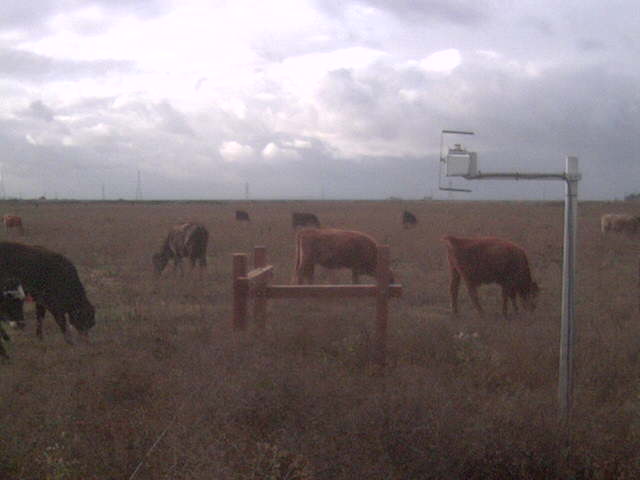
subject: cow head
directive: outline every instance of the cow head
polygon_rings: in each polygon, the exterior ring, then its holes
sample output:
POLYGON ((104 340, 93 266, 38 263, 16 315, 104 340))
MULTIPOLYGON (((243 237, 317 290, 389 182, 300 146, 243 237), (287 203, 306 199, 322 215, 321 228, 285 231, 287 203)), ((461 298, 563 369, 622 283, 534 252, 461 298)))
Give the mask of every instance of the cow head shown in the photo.
POLYGON ((537 303, 536 303, 539 292, 539 286, 535 281, 531 281, 528 291, 521 293, 521 297, 523 308, 527 311, 531 312, 535 310, 537 303))
POLYGON ((157 253, 152 256, 152 261, 154 269, 154 275, 159 276, 166 266, 169 260, 167 256, 161 253, 157 253))
POLYGON ((23 287, 17 279, 6 279, 0 283, 0 316, 7 318, 11 322, 16 325, 19 329, 23 329, 25 326, 23 310, 23 304, 26 297, 23 287))
POLYGON ((87 335, 89 329, 91 329, 95 324, 95 308, 87 301, 85 301, 77 308, 69 312, 69 321, 80 334, 87 335))

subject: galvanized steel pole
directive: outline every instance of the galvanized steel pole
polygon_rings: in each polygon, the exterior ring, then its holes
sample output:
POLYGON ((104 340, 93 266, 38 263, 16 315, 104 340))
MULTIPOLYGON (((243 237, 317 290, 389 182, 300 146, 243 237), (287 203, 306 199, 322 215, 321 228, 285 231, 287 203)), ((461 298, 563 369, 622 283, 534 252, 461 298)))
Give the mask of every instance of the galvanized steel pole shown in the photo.
POLYGON ((566 186, 563 268, 562 314, 561 323, 561 334, 559 368, 559 385, 558 389, 560 416, 562 422, 567 426, 570 418, 573 396, 573 354, 575 342, 575 329, 574 325, 575 311, 575 275, 577 208, 578 182, 580 178, 578 170, 578 158, 569 156, 566 160, 565 176, 566 186))

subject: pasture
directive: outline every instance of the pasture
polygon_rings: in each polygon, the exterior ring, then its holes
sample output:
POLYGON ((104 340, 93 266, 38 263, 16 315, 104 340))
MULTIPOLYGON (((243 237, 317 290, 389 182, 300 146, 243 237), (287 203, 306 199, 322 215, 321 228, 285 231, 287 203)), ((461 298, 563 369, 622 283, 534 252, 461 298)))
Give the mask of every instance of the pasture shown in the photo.
MULTIPOLYGON (((557 426, 556 397, 560 321, 563 203, 384 201, 378 202, 40 202, 0 202, 3 212, 21 215, 27 235, 4 234, 4 238, 45 246, 72 259, 96 309, 96 325, 90 333, 92 344, 67 345, 50 315, 45 318, 44 342, 36 340, 33 305, 26 307, 27 328, 23 331, 8 330, 14 341, 6 346, 13 362, 0 365, 0 479, 127 479, 137 470, 136 479, 321 479, 640 478, 640 345, 637 282, 638 241, 622 235, 600 235, 600 214, 607 212, 634 212, 633 204, 580 203, 579 209, 574 428, 567 451, 557 426), (381 374, 368 361, 375 316, 373 301, 271 301, 265 335, 250 328, 243 334, 231 330, 231 252, 251 253, 254 245, 265 245, 275 270, 274 283, 289 283, 294 269, 294 235, 290 216, 292 211, 315 212, 323 226, 360 230, 389 245, 396 281, 404 285, 403 298, 390 301, 388 368, 381 374), (495 286, 479 289, 486 316, 483 320, 473 311, 465 286, 461 287, 458 319, 449 315, 447 251, 439 238, 444 235, 500 235, 527 249, 533 276, 541 288, 537 310, 506 321, 501 314, 500 289, 495 286), (153 280, 151 260, 172 224, 190 220, 201 222, 210 230, 208 270, 201 284, 197 275, 174 278, 170 264, 160 281, 153 280), (405 207, 419 218, 415 229, 401 226, 405 207), (248 211, 252 222, 236 222, 236 209, 248 211)), ((317 283, 350 283, 350 272, 325 272, 318 268, 317 283)))

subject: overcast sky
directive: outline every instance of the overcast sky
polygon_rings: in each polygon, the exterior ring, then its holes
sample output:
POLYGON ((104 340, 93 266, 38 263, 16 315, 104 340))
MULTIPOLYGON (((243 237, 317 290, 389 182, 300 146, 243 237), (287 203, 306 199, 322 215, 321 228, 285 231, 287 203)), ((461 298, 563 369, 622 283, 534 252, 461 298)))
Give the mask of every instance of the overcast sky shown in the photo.
MULTIPOLYGON (((449 197, 437 189, 440 130, 465 129, 476 131, 475 137, 445 139, 448 144, 461 141, 478 154, 481 171, 562 172, 566 155, 578 156, 583 177, 579 191, 582 199, 609 199, 640 191, 640 8, 635 0, 268 0, 4 0, 0 6, 0 160, 6 195, 23 197, 102 198, 134 198, 139 170, 144 198, 244 198, 248 182, 251 198, 325 198, 449 197)), ((560 182, 467 181, 456 179, 452 185, 473 188, 473 194, 455 194, 453 198, 562 198, 565 186, 560 182)))

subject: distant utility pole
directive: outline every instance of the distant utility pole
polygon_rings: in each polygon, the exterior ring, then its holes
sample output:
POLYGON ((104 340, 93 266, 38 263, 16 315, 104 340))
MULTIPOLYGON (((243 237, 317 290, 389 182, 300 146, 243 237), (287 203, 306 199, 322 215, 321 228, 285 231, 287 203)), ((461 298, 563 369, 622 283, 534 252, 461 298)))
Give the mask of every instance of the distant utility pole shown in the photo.
POLYGON ((143 199, 141 183, 141 177, 140 170, 138 170, 137 173, 137 183, 135 195, 135 199, 136 201, 140 201, 143 199))
POLYGON ((245 199, 248 200, 250 195, 249 184, 249 182, 245 182, 245 199))
POLYGON ((2 200, 6 199, 6 193, 4 181, 4 170, 2 166, 0 164, 0 196, 2 200))

